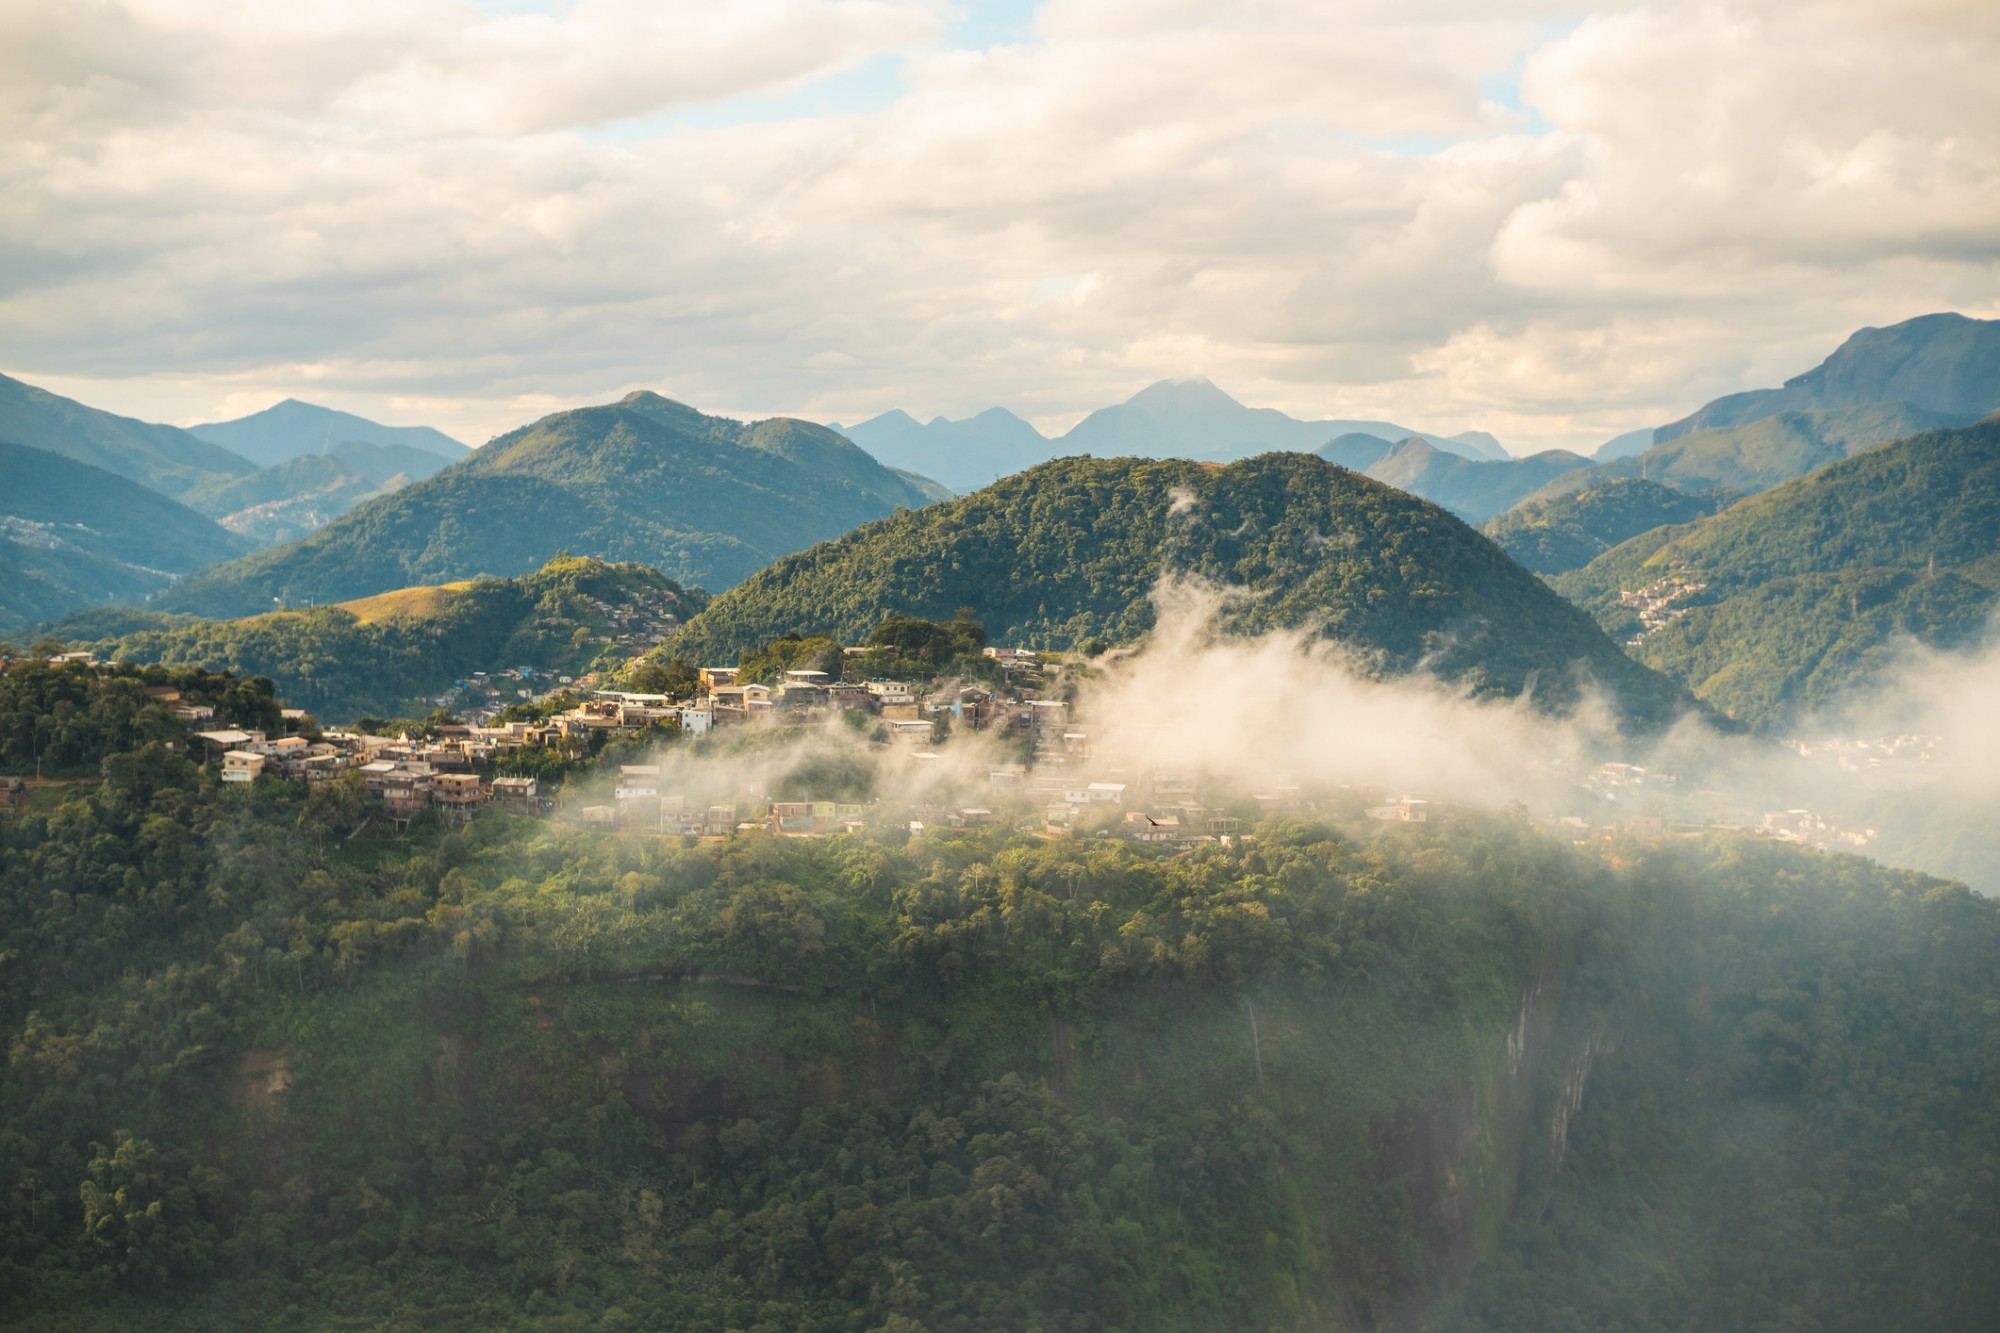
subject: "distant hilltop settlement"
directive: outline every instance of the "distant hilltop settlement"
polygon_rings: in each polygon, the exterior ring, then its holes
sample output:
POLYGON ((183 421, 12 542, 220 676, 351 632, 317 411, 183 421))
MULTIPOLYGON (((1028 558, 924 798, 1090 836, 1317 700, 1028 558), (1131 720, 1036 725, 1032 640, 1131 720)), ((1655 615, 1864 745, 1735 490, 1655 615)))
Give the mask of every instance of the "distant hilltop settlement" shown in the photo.
MULTIPOLYGON (((787 670, 776 684, 742 681, 739 667, 701 667, 685 697, 590 687, 589 678, 537 700, 548 709, 534 720, 441 720, 403 726, 393 735, 321 727, 303 710, 281 706, 279 731, 217 725, 215 707, 186 700, 173 685, 145 684, 144 691, 187 727, 189 753, 226 783, 356 781, 388 824, 402 829, 419 817, 464 821, 485 808, 620 833, 714 838, 756 828, 787 836, 820 836, 878 828, 1007 826, 1021 831, 1112 836, 1179 849, 1232 840, 1248 825, 1273 815, 1345 812, 1392 824, 1448 820, 1462 808, 1425 796, 1274 774, 1245 794, 1205 796, 1193 774, 1129 771, 1098 759, 1088 731, 1072 714, 1070 669, 1060 655, 987 646, 992 681, 969 683, 962 678, 837 680, 821 669, 787 670), (865 746, 906 751, 916 773, 946 760, 953 737, 986 734, 1019 760, 976 767, 950 803, 878 794, 863 801, 743 790, 721 801, 675 787, 676 775, 701 772, 701 765, 612 761, 655 757, 654 744, 740 732, 746 739, 823 726, 838 717, 865 746)), ((1811 809, 1711 811, 1690 820, 1677 775, 1614 762, 1598 764, 1582 778, 1572 812, 1534 815, 1515 802, 1508 812, 1577 842, 1617 834, 1653 837, 1744 831, 1823 849, 1858 850, 1873 841, 1874 830, 1841 828, 1811 809)), ((1893 737, 1786 743, 1794 755, 1847 772, 1886 778, 1931 763, 1939 737, 1893 737)), ((151 669, 102 662, 86 651, 49 657, 49 667, 136 678, 151 669)), ((0 810, 22 803, 25 779, 0 775, 0 810)))

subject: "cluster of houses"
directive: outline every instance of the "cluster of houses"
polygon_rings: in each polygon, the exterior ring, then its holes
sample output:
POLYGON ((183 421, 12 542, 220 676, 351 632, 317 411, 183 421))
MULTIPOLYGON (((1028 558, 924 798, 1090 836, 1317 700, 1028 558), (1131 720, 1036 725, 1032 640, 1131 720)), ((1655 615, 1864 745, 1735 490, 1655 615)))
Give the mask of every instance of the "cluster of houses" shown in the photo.
POLYGON ((1686 615, 1691 608, 1683 603, 1706 588, 1706 583, 1693 581, 1679 575, 1670 575, 1636 590, 1620 590, 1619 605, 1638 611, 1641 626, 1640 631, 1626 640, 1626 646, 1638 646, 1648 637, 1666 625, 1686 615))
MULTIPOLYGON (((743 681, 737 667, 703 668, 690 698, 599 689, 540 721, 475 721, 432 728, 421 738, 314 729, 302 709, 282 709, 286 734, 214 726, 214 710, 163 684, 146 690, 191 727, 191 746, 232 785, 268 777, 317 785, 354 773, 390 820, 401 824, 429 810, 457 820, 488 804, 525 815, 554 815, 557 802, 534 776, 492 776, 502 758, 531 747, 584 756, 598 739, 668 725, 694 735, 751 724, 807 724, 835 713, 865 712, 872 735, 908 752, 919 776, 914 791, 958 793, 952 800, 778 800, 744 791, 720 800, 674 790, 659 764, 624 764, 609 796, 562 812, 575 823, 628 832, 711 838, 754 827, 789 836, 816 836, 879 827, 935 828, 1000 825, 1053 836, 1087 832, 1179 848, 1234 839, 1246 819, 1313 811, 1319 802, 1282 777, 1225 806, 1203 800, 1193 776, 1165 771, 1129 772, 1103 763, 1066 699, 1043 697, 1035 653, 989 647, 1004 673, 999 687, 897 680, 839 681, 811 668, 790 671, 774 685, 743 681), (969 774, 938 746, 952 732, 997 730, 1021 735, 1026 763, 992 764, 969 774), (932 764, 955 773, 956 782, 920 776, 932 764)), ((1875 831, 1842 828, 1808 808, 1674 820, 1665 811, 1685 808, 1677 775, 1626 762, 1597 764, 1581 782, 1592 812, 1536 817, 1552 833, 1581 840, 1619 830, 1640 836, 1699 835, 1731 828, 1823 849, 1852 850, 1872 843, 1875 831)), ((1795 753, 1848 771, 1882 775, 1930 762, 1941 741, 1933 735, 1790 743, 1795 753)), ((1359 794, 1367 818, 1388 823, 1428 823, 1450 817, 1453 807, 1424 795, 1359 794)), ((0 809, 26 799, 20 778, 0 779, 0 809)), ((1665 580, 1652 591, 1656 601, 1700 590, 1699 586, 1665 580)), ((89 653, 65 653, 52 666, 102 667, 89 653)))
MULTIPOLYGON (((933 689, 909 680, 877 679, 860 682, 837 680, 825 671, 807 668, 787 671, 775 685, 742 681, 735 667, 706 667, 697 672, 698 687, 694 697, 673 705, 659 696, 615 695, 610 697, 656 707, 670 707, 681 730, 697 735, 766 717, 807 724, 832 712, 865 712, 878 720, 886 738, 897 743, 926 745, 955 729, 985 730, 998 726, 1031 730, 1037 687, 1026 683, 1037 657, 1025 649, 987 648, 986 655, 1001 665, 1007 683, 997 688, 965 683, 933 689)), ((848 649, 850 657, 866 650, 848 649)))
POLYGON ((355 772, 391 819, 402 823, 431 808, 461 818, 490 800, 522 814, 548 813, 533 777, 486 777, 483 772, 501 754, 546 740, 546 730, 522 722, 495 727, 449 726, 432 738, 385 737, 345 731, 269 736, 258 730, 224 729, 196 731, 192 738, 204 760, 218 765, 223 783, 248 783, 267 776, 318 785, 355 772))
POLYGON ((427 699, 431 706, 448 710, 470 722, 483 724, 492 720, 511 705, 542 700, 574 687, 580 678, 569 674, 541 672, 529 666, 514 666, 491 672, 475 672, 466 678, 455 682, 452 688, 427 699))
MULTIPOLYGON (((817 669, 790 670, 776 685, 742 681, 737 667, 704 667, 692 697, 597 689, 543 720, 501 722, 491 716, 430 729, 421 739, 338 730, 272 736, 237 728, 196 729, 192 741, 205 762, 217 765, 222 782, 247 784, 265 776, 317 785, 355 771, 389 817, 400 824, 429 809, 460 819, 488 801, 527 815, 553 813, 555 802, 532 777, 488 777, 487 773, 504 755, 534 746, 576 757, 590 752, 594 741, 667 724, 693 736, 747 724, 808 724, 835 712, 865 712, 889 743, 928 747, 954 729, 1018 728, 1059 747, 1067 708, 1034 700, 1036 654, 1018 649, 987 649, 1009 683, 999 689, 970 684, 931 689, 906 680, 836 681, 817 669)), ((580 822, 710 836, 739 826, 736 806, 687 807, 682 798, 659 792, 657 767, 637 765, 625 768, 611 804, 586 806, 576 812, 580 822)), ((764 803, 759 816, 781 832, 825 832, 853 826, 862 818, 858 807, 829 802, 764 803)), ((150 692, 195 728, 214 721, 213 709, 184 704, 173 688, 159 685, 150 692)), ((302 710, 285 709, 285 722, 303 727, 308 721, 302 710)))

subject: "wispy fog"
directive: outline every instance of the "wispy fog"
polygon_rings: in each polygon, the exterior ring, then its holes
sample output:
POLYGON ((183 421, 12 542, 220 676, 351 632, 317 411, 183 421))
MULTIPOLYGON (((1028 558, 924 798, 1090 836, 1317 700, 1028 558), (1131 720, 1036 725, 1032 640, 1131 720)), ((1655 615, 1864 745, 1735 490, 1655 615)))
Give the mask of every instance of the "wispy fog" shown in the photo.
POLYGON ((1246 802, 1257 794, 1295 791, 1307 802, 1341 794, 1379 807, 1410 799, 1434 818, 1461 807, 1524 810, 1560 836, 1589 840, 1613 831, 1662 838, 1730 827, 1962 879, 1985 892, 2000 891, 2000 645, 1964 657, 1908 646, 1885 674, 1890 685, 1778 740, 1726 735, 1692 713, 1664 733, 1637 738, 1622 734, 1608 700, 1591 696, 1571 713, 1554 717, 1526 699, 1480 698, 1428 674, 1375 679, 1361 654, 1304 630, 1237 638, 1218 631, 1219 612, 1236 594, 1195 582, 1164 580, 1156 589, 1157 627, 1142 645, 1108 654, 1079 673, 1057 735, 1044 739, 1030 774, 996 781, 994 775, 1028 756, 1023 738, 960 730, 945 745, 882 744, 871 728, 837 720, 801 731, 723 738, 661 750, 660 788, 694 804, 869 797, 902 806, 992 807, 1012 823, 1039 820, 1035 778, 1061 775, 1070 789, 1098 781, 1123 784, 1141 809, 1153 778, 1168 774, 1191 784, 1210 807, 1246 802))

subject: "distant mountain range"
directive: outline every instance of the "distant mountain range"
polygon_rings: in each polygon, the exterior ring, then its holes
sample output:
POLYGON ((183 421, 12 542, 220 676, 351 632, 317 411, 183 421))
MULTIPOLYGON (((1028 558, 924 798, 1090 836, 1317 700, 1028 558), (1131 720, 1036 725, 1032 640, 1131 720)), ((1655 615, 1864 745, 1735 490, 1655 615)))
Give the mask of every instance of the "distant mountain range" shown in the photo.
POLYGON ((362 502, 437 473, 451 463, 444 455, 408 445, 345 441, 324 454, 302 454, 244 477, 198 487, 187 495, 188 503, 257 546, 272 546, 301 537, 348 512, 362 502))
POLYGON ((996 407, 956 423, 939 416, 924 424, 897 408, 850 427, 832 423, 829 427, 845 435, 885 464, 929 476, 957 493, 976 489, 999 477, 1020 471, 1051 458, 1054 445, 1029 423, 1004 408, 996 407))
POLYGON ((189 494, 189 502, 256 546, 268 546, 295 539, 343 515, 364 500, 407 484, 411 477, 395 473, 379 483, 334 455, 304 455, 223 484, 204 486, 189 494))
MULTIPOLYGON (((26 445, 91 465, 214 514, 230 512, 215 507, 234 484, 305 457, 332 457, 379 488, 396 478, 423 478, 470 455, 470 448, 429 427, 387 427, 355 415, 289 399, 249 417, 185 429, 116 415, 0 374, 0 442, 26 445)), ((282 489, 281 473, 250 484, 247 491, 269 499, 282 489)), ((295 473, 317 487, 327 474, 324 469, 295 473)))
POLYGON ((1483 531, 1516 561, 1535 573, 1551 575, 1579 568, 1620 543, 1660 527, 1691 522, 1718 510, 1726 497, 1716 493, 1695 495, 1643 478, 1602 478, 1587 487, 1526 501, 1487 523, 1483 531))
POLYGON ((247 459, 261 467, 278 465, 303 456, 335 453, 340 446, 357 443, 425 453, 448 463, 462 460, 470 451, 467 446, 428 426, 399 427, 385 426, 356 415, 288 398, 267 409, 242 418, 190 427, 189 433, 247 459))
POLYGON ((784 634, 822 632, 856 643, 890 612, 944 619, 969 606, 999 644, 1069 649, 1092 640, 1136 641, 1153 622, 1150 593, 1163 571, 1191 574, 1252 593, 1225 613, 1228 630, 1246 632, 1312 625, 1372 656, 1385 672, 1428 667, 1480 691, 1514 694, 1530 689, 1547 702, 1573 701, 1581 672, 1605 684, 1637 716, 1664 722, 1687 698, 1624 655, 1581 613, 1442 508, 1303 453, 1274 453, 1222 466, 1185 460, 1067 459, 1046 463, 954 501, 888 518, 778 561, 714 600, 670 646, 687 661, 723 661, 784 634))
POLYGON ((210 483, 190 491, 186 501, 259 546, 271 546, 303 536, 348 512, 361 502, 432 475, 472 453, 468 447, 431 427, 388 427, 356 415, 288 398, 265 410, 240 419, 191 427, 189 432, 262 465, 263 470, 225 484, 210 483))
POLYGON ((1818 366, 1791 379, 1782 387, 1726 395, 1667 425, 1626 433, 1602 444, 1593 456, 1597 464, 1628 464, 1626 473, 1681 484, 1682 480, 1757 490, 1833 460, 1916 431, 1968 424, 2000 407, 2000 320, 1979 320, 1946 311, 1854 333, 1818 366))
POLYGON ((1922 412, 1971 420, 2000 407, 2000 320, 1976 320, 1957 313, 1936 313, 1883 328, 1865 328, 1854 333, 1820 365, 1774 389, 1756 390, 1716 399, 1689 416, 1657 429, 1657 443, 1666 443, 1699 430, 1739 426, 1789 412, 1815 412, 1901 402, 1922 412))
POLYGON ((1982 641, 2000 598, 2000 420, 1924 433, 1833 463, 1686 526, 1655 528, 1558 577, 1555 584, 1620 639, 1638 639, 1634 653, 1718 707, 1750 723, 1779 725, 1801 710, 1832 706, 1850 691, 1876 682, 1902 637, 1949 649, 1982 641), (1651 618, 1623 594, 1640 594, 1658 604, 1651 618))
POLYGON ((961 493, 1061 455, 1183 457, 1204 461, 1230 461, 1273 450, 1313 452, 1338 435, 1363 434, 1390 444, 1415 436, 1446 452, 1488 462, 1510 457, 1492 436, 1476 431, 1445 438, 1380 420, 1301 421, 1276 410, 1246 407, 1206 379, 1158 381, 1122 403, 1094 411, 1059 438, 1046 437, 1018 415, 997 407, 957 422, 938 417, 924 424, 898 409, 851 426, 831 425, 887 464, 920 472, 961 493))
POLYGON ((69 457, 20 445, 0 443, 0 631, 15 635, 76 608, 111 601, 137 601, 168 586, 178 575, 245 550, 249 544, 192 510, 137 483, 69 457))
POLYGON ((255 463, 179 428, 140 421, 97 409, 0 374, 0 441, 44 450, 105 471, 176 499, 203 485, 224 482, 256 471, 255 463))
POLYGON ((1606 467, 1607 474, 1641 476, 1692 491, 1718 488, 1739 493, 1755 493, 1872 447, 1924 431, 1969 424, 1976 415, 1939 413, 1900 401, 1812 411, 1786 411, 1736 425, 1705 428, 1663 439, 1642 454, 1606 467))
POLYGON ((562 551, 648 563, 680 581, 725 587, 781 555, 901 508, 922 506, 934 497, 827 428, 782 418, 746 424, 710 416, 647 391, 614 403, 557 413, 497 438, 456 465, 363 505, 297 541, 210 569, 178 585, 158 605, 211 615, 238 616, 285 605, 346 600, 398 587, 478 576, 524 574, 562 551))
POLYGON ((1470 523, 1482 523, 1556 478, 1590 466, 1589 460, 1567 451, 1552 450, 1525 457, 1491 461, 1477 460, 1436 447, 1425 439, 1412 437, 1393 444, 1365 434, 1351 432, 1328 442, 1317 451, 1322 457, 1445 507, 1470 523))

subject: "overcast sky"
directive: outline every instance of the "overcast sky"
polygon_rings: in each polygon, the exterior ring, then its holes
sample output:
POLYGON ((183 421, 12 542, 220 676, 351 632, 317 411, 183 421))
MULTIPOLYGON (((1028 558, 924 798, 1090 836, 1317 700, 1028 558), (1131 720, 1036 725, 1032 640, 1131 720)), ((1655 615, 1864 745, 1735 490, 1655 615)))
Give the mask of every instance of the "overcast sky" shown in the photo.
POLYGON ((1315 416, 1381 416, 1433 430, 1490 429, 1514 447, 1581 446, 1810 367, 1852 329, 1940 309, 2000 315, 2000 11, 1994 0, 1744 0, 1575 7, 1508 0, 1084 0, 958 5, 919 0, 575 0, 0 0, 0 369, 103 407, 183 424, 253 411, 289 394, 478 441, 546 411, 649 386, 713 412, 852 420, 891 407, 957 416, 1000 402, 1052 430, 1157 378, 1205 374, 1249 403, 1315 416))

